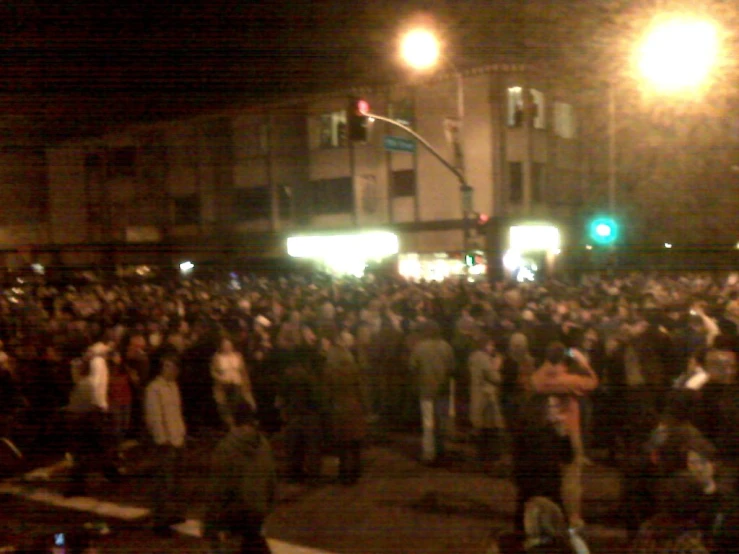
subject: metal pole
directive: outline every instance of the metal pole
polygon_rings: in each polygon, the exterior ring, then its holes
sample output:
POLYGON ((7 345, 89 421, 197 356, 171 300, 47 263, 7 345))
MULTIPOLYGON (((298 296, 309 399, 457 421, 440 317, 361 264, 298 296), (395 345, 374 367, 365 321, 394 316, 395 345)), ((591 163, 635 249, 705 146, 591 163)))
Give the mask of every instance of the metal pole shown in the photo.
POLYGON ((611 214, 615 213, 616 204, 617 182, 617 156, 616 133, 615 123, 616 109, 615 95, 613 85, 609 82, 608 89, 608 207, 611 214))

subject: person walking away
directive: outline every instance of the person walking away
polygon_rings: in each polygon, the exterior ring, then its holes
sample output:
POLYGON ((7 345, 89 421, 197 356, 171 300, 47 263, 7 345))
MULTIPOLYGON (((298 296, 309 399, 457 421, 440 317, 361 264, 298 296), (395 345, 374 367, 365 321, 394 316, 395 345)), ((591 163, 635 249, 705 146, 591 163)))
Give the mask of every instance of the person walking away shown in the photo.
POLYGON ((308 370, 303 362, 296 358, 284 369, 275 403, 281 413, 281 417, 284 422, 284 437, 286 454, 288 461, 288 479, 294 482, 316 481, 320 478, 323 440, 321 410, 323 403, 318 380, 313 373, 308 370))
POLYGON ((440 327, 435 321, 425 321, 422 330, 422 338, 413 349, 409 362, 411 370, 416 377, 419 390, 422 431, 422 450, 421 459, 423 463, 432 464, 440 460, 445 452, 444 444, 448 417, 448 409, 450 382, 455 368, 454 352, 450 344, 442 338, 440 327))
POLYGON ((596 389, 598 382, 597 376, 583 355, 577 349, 568 351, 561 342, 553 342, 547 347, 545 363, 532 375, 532 388, 537 394, 563 395, 562 407, 568 436, 573 445, 574 459, 564 470, 562 488, 564 505, 571 527, 578 528, 584 525, 581 513, 582 496, 581 475, 584 457, 580 426, 579 397, 596 389))
POLYGON ((478 441, 478 459, 487 466, 498 459, 501 454, 501 443, 504 426, 503 417, 500 402, 500 393, 502 357, 497 354, 494 341, 488 335, 481 335, 474 340, 473 351, 468 358, 470 407, 469 414, 470 421, 478 441))
POLYGON ((350 485, 356 483, 361 475, 361 456, 362 444, 367 434, 367 424, 363 402, 360 370, 348 348, 344 345, 341 334, 337 332, 330 338, 323 338, 326 345, 326 360, 323 371, 325 398, 325 406, 328 412, 328 423, 331 429, 329 434, 333 442, 332 446, 339 458, 339 479, 342 484, 350 485))
POLYGON ((267 554, 271 552, 263 533, 264 522, 275 506, 277 480, 275 462, 271 446, 268 440, 258 428, 253 409, 244 402, 235 407, 233 413, 233 426, 228 433, 218 444, 213 453, 210 466, 210 491, 209 502, 204 521, 204 535, 210 542, 216 553, 223 545, 226 534, 239 534, 241 539, 240 554, 267 554))
POLYGON ((145 393, 145 420, 155 446, 159 464, 155 476, 153 503, 153 529, 156 534, 166 536, 171 534, 170 526, 181 520, 172 504, 179 487, 179 481, 182 472, 183 452, 186 435, 186 428, 182 412, 181 398, 177 382, 179 368, 175 357, 165 357, 160 359, 161 368, 160 373, 147 387, 145 393))

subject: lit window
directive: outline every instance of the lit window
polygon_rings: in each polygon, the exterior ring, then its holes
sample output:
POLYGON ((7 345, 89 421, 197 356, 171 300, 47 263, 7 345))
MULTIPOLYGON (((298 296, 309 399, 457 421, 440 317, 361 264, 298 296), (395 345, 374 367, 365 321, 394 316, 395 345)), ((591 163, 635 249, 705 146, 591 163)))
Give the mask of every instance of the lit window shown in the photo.
POLYGON ((522 91, 523 90, 521 86, 513 86, 508 88, 507 93, 507 122, 509 126, 515 127, 519 127, 523 125, 524 115, 524 111, 522 91))
POLYGON ((545 97, 543 93, 535 89, 530 89, 531 98, 532 122, 535 129, 546 129, 546 121, 545 116, 546 114, 545 97))
POLYGON ((319 143, 321 148, 332 148, 343 147, 347 145, 347 137, 346 112, 342 110, 321 115, 320 118, 320 141, 319 143))
POLYGON ((574 139, 576 135, 575 118, 573 106, 570 104, 559 102, 555 102, 554 107, 554 129, 557 136, 567 139, 574 139))

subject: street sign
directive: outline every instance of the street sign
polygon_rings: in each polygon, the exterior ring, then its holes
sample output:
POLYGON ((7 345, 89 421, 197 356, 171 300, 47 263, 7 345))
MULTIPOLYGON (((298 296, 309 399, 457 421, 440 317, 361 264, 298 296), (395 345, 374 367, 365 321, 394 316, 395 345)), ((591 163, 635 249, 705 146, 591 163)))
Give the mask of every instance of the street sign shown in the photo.
POLYGON ((384 146, 386 150, 404 152, 415 152, 416 144, 414 140, 402 137, 390 136, 384 136, 384 146))

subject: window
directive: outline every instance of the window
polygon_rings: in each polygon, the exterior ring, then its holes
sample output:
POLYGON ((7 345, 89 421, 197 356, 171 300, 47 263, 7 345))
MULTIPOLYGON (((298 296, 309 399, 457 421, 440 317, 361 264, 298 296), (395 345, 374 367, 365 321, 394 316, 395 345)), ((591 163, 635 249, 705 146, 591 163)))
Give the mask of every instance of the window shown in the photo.
POLYGON ((523 201, 523 166, 522 162, 509 162, 509 202, 512 204, 521 204, 523 201))
POLYGON ((111 179, 127 177, 134 177, 136 174, 136 148, 132 146, 111 150, 108 154, 108 178, 111 179))
POLYGON ((342 177, 344 178, 330 179, 311 182, 310 186, 311 194, 312 213, 315 215, 326 214, 349 213, 354 212, 354 203, 352 181, 351 177, 342 177))
POLYGON ((543 195, 546 184, 546 164, 534 162, 532 165, 532 202, 537 203, 541 203, 543 199, 543 195))
POLYGON ((394 171, 392 175, 392 197, 404 197, 415 196, 416 192, 416 171, 412 169, 410 170, 404 170, 394 171))
POLYGON ((522 86, 514 86, 507 89, 507 125, 514 127, 519 127, 523 125, 524 115, 524 109, 522 91, 522 86))
POLYGON ((192 194, 186 196, 174 197, 174 223, 177 226, 192 225, 200 225, 200 200, 198 194, 192 194))
POLYGON ((539 129, 546 129, 546 120, 545 118, 546 114, 545 97, 543 93, 535 89, 530 89, 532 116, 532 123, 534 128, 539 129))
POLYGON ((233 207, 235 220, 243 222, 269 218, 271 207, 271 197, 269 187, 263 186, 259 187, 240 188, 234 190, 234 198, 233 207))
POLYGON ((332 148, 345 147, 347 144, 347 133, 346 112, 342 110, 321 115, 320 118, 320 148, 332 148))
POLYGON ((557 136, 567 139, 574 139, 576 135, 575 118, 573 106, 570 104, 559 102, 554 102, 554 129, 557 136))

